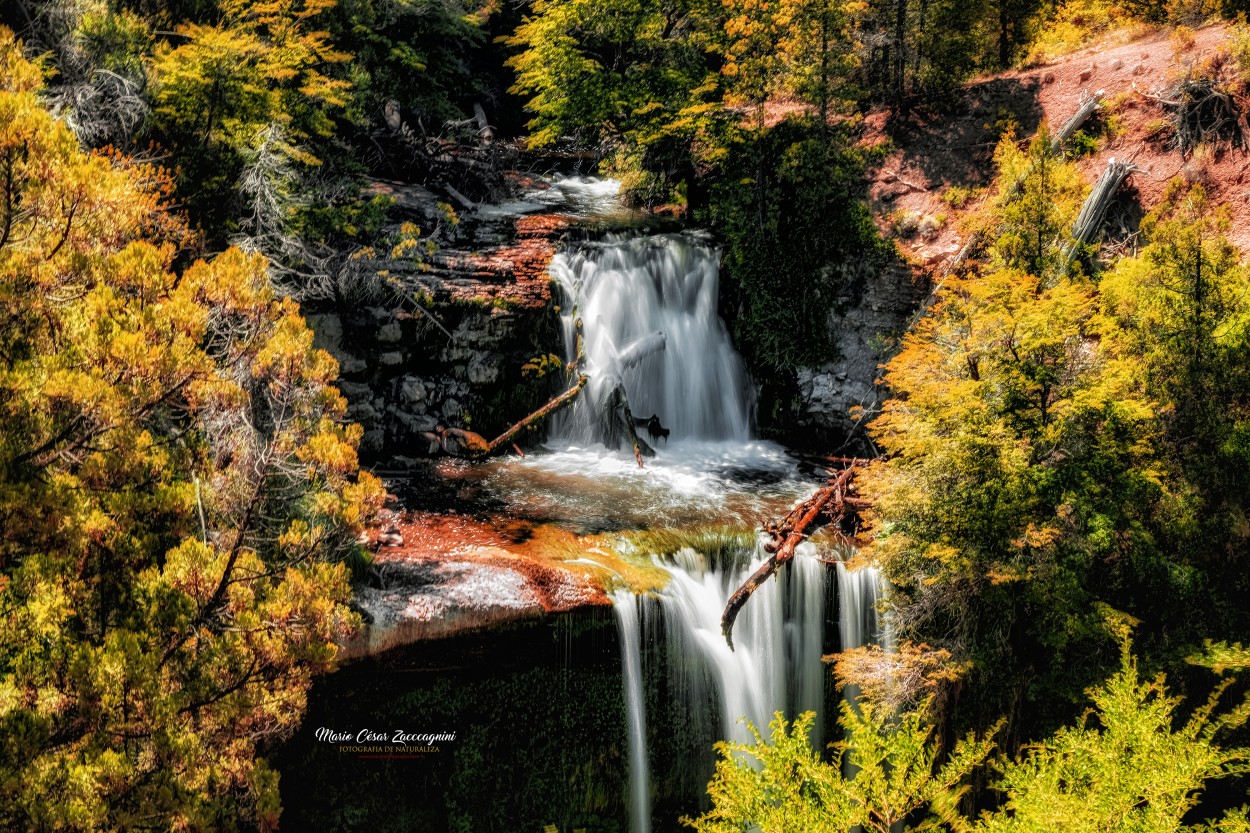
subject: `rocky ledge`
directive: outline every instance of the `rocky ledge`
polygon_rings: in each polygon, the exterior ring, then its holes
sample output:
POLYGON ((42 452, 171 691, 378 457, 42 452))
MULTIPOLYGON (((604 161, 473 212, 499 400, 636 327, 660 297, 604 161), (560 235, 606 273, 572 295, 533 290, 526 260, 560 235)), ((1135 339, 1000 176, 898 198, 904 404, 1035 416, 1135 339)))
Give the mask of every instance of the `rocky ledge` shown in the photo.
MULTIPOLYGON (((553 381, 526 373, 525 364, 563 351, 558 311, 547 269, 559 241, 573 220, 567 215, 549 213, 525 214, 536 206, 522 204, 512 210, 487 205, 461 219, 471 230, 457 232, 457 241, 419 260, 402 259, 384 264, 391 283, 402 287, 404 298, 389 293, 387 302, 326 306, 305 310, 319 346, 340 361, 340 389, 349 402, 348 418, 363 426, 362 458, 380 468, 404 468, 412 458, 439 453, 442 429, 470 429, 489 436, 532 410, 550 397, 553 381)), ((424 188, 375 182, 374 190, 392 197, 402 218, 427 222, 435 200, 424 188)))
POLYGON ((385 527, 371 533, 376 553, 369 582, 357 588, 356 603, 366 623, 360 634, 343 646, 340 655, 344 659, 372 655, 403 644, 442 637, 512 621, 610 603, 599 583, 587 574, 511 549, 514 537, 498 527, 452 513, 417 512, 391 515, 385 527))

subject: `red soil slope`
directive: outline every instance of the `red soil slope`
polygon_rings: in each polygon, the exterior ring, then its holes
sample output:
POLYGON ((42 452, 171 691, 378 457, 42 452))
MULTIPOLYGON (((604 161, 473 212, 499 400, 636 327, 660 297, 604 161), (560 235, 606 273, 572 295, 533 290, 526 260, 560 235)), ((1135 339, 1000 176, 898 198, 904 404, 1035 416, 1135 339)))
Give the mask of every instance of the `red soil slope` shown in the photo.
MULTIPOLYGON (((1042 67, 1005 73, 966 84, 946 112, 917 113, 910 125, 890 136, 896 149, 870 176, 870 201, 879 225, 887 232, 899 215, 947 217, 941 228, 899 239, 900 247, 917 262, 931 269, 938 268, 963 245, 958 218, 977 203, 975 199, 956 211, 941 198, 953 186, 978 188, 989 184, 994 173, 992 158, 998 134, 995 125, 1007 116, 1016 119, 1019 137, 1031 136, 1043 120, 1057 128, 1078 109, 1084 92, 1101 92, 1123 127, 1118 136, 1103 141, 1097 153, 1079 160, 1079 168, 1091 185, 1112 158, 1133 160, 1137 170, 1128 181, 1146 212, 1156 205, 1167 182, 1177 175, 1205 183, 1213 204, 1227 204, 1232 214, 1231 240, 1245 251, 1250 251, 1250 190, 1245 183, 1250 157, 1245 151, 1224 150, 1200 162, 1185 158, 1167 140, 1151 137, 1151 129, 1166 114, 1150 97, 1169 87, 1190 65, 1198 65, 1223 48, 1228 31, 1224 26, 1211 26, 1197 31, 1191 45, 1177 44, 1166 29, 1121 46, 1095 45, 1042 67)), ((867 120, 869 141, 885 138, 885 113, 874 114, 867 120)))

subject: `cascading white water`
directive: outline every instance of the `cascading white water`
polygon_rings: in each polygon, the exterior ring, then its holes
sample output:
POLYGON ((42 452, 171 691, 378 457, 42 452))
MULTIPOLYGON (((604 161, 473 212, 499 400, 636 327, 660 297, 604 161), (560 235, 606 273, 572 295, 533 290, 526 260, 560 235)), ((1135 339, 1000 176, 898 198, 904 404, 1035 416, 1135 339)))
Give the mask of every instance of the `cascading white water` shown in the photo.
MULTIPOLYGON (((849 570, 843 561, 838 561, 837 568, 840 643, 843 652, 875 643, 887 651, 893 650, 893 635, 888 618, 880 615, 879 604, 888 588, 888 583, 878 567, 867 565, 849 570)), ((842 699, 853 706, 858 703, 861 693, 859 687, 848 684, 842 688, 842 699)), ((856 771, 848 760, 844 765, 844 774, 851 778, 856 771)))
MULTIPOLYGON (((780 579, 759 587, 741 613, 734 628, 734 650, 730 650, 721 631, 721 616, 730 594, 761 564, 765 554, 758 550, 753 558, 741 557, 731 564, 710 564, 704 556, 685 548, 661 563, 671 576, 665 589, 654 599, 637 598, 626 592, 613 595, 621 637, 629 738, 631 832, 646 833, 651 820, 642 815, 649 806, 649 773, 644 742, 646 716, 641 709, 643 679, 635 675, 641 667, 637 634, 649 634, 637 610, 650 608, 661 621, 666 640, 667 691, 678 701, 683 721, 706 726, 711 735, 728 740, 752 742, 747 720, 767 738, 767 727, 777 711, 791 719, 808 710, 818 715, 812 741, 819 746, 826 671, 821 664, 825 576, 823 564, 804 548, 802 552, 783 572, 780 579)), ((701 791, 709 773, 696 769, 688 773, 692 787, 701 791)))
POLYGON ((642 610, 644 600, 627 591, 622 590, 612 594, 620 643, 627 720, 629 767, 629 810, 631 830, 635 833, 650 833, 650 795, 648 755, 646 737, 646 722, 641 659, 642 610))
POLYGON ((892 648, 892 634, 887 621, 880 615, 879 606, 888 585, 879 568, 869 565, 850 570, 843 561, 836 564, 839 607, 839 623, 841 647, 845 651, 875 643, 888 650, 892 648))
POLYGON ((633 416, 642 419, 655 415, 671 435, 669 439, 746 440, 750 435, 754 389, 742 361, 733 348, 727 330, 718 315, 719 249, 694 233, 639 236, 616 235, 605 240, 577 245, 555 255, 548 270, 562 288, 567 359, 576 359, 575 320, 581 318, 589 388, 572 407, 552 420, 552 439, 581 447, 605 441, 603 412, 616 386, 623 385, 633 416))
MULTIPOLYGON (((734 483, 739 472, 770 473, 753 491, 802 492, 805 487, 781 449, 750 441, 756 390, 718 312, 720 249, 696 233, 615 236, 569 246, 554 257, 548 270, 561 287, 566 357, 578 359, 576 322, 580 319, 588 387, 573 405, 553 418, 549 436, 564 450, 527 464, 529 472, 548 485, 551 472, 595 480, 594 493, 623 515, 630 505, 645 508, 643 523, 689 523, 684 508, 706 499, 721 522, 739 520, 729 511, 744 488, 734 483), (617 390, 623 391, 635 420, 655 418, 668 433, 667 442, 640 428, 642 438, 656 445, 660 456, 641 473, 628 455, 612 455, 600 446, 616 447, 611 428, 617 390)), ((822 665, 826 570, 805 545, 779 578, 759 588, 737 618, 731 652, 720 629, 726 600, 767 557, 762 549, 718 557, 714 563, 689 548, 670 555, 659 564, 671 575, 663 591, 647 598, 620 591, 613 596, 620 639, 628 738, 630 823, 633 833, 650 833, 651 794, 645 701, 648 685, 663 685, 667 718, 698 729, 693 735, 752 742, 745 720, 765 734, 776 711, 792 719, 804 710, 818 713, 812 742, 819 746, 827 670, 822 665), (666 669, 663 680, 647 678, 647 670, 666 669)), ((701 743, 675 776, 693 797, 705 789, 710 770, 710 744, 701 743)), ((598 214, 609 210, 610 188, 604 181, 565 181, 556 184, 567 201, 588 198, 598 214)))

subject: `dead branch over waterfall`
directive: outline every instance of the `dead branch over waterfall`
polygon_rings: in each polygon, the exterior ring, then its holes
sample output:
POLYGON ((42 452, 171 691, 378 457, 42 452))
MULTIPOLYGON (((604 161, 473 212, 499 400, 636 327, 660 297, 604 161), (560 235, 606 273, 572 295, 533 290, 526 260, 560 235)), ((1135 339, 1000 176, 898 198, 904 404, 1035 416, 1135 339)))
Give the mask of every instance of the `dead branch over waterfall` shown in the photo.
POLYGON ((722 632, 732 651, 732 629, 737 616, 752 594, 784 565, 793 559, 797 546, 809 536, 809 530, 829 524, 839 526, 845 521, 858 515, 859 510, 866 507, 867 501, 858 497, 855 482, 856 475, 872 460, 860 458, 826 458, 831 462, 844 467, 810 497, 792 509, 782 522, 764 527, 771 540, 763 546, 771 555, 728 599, 722 618, 722 632), (828 519, 825 524, 817 524, 822 514, 828 519))

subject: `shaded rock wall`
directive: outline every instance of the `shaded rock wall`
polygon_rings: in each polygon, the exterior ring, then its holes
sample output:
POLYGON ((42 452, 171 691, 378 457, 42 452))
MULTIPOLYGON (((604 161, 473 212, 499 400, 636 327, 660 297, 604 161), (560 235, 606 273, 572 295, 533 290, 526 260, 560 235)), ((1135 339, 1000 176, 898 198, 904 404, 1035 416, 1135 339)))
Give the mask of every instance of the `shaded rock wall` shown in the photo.
POLYGON ((829 325, 835 336, 839 354, 838 360, 816 367, 800 368, 797 372, 799 406, 795 421, 799 428, 815 432, 822 437, 862 437, 862 432, 854 432, 860 422, 853 409, 862 408, 871 413, 878 410, 886 395, 884 387, 879 384, 881 364, 897 350, 899 340, 919 309, 930 288, 928 278, 920 271, 902 261, 893 261, 886 265, 872 269, 862 268, 846 282, 846 291, 838 301, 839 312, 830 318, 829 325))
POLYGON ((401 261, 387 265, 408 297, 351 307, 331 306, 307 309, 305 315, 315 334, 317 346, 330 352, 340 363, 339 388, 349 402, 348 418, 365 428, 361 455, 372 464, 403 466, 405 459, 437 453, 439 428, 469 428, 490 437, 544 403, 561 380, 536 378, 523 373, 522 366, 537 356, 562 353, 564 347, 546 268, 568 220, 557 215, 502 217, 480 224, 478 239, 504 240, 480 249, 443 248, 423 262, 401 261))

